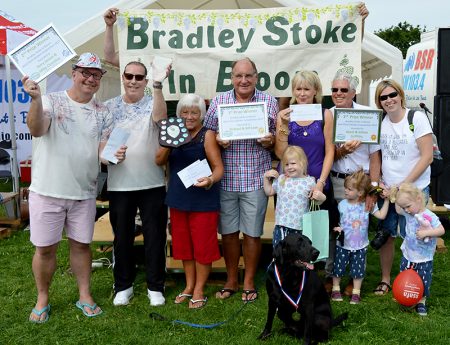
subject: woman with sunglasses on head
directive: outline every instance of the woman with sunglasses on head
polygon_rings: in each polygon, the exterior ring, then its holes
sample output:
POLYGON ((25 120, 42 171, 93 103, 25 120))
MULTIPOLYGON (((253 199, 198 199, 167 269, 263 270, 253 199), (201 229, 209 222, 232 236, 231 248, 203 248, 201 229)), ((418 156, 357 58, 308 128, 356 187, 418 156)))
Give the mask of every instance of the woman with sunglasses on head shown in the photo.
MULTIPOLYGON (((432 130, 429 121, 424 113, 416 111, 413 118, 412 127, 408 121, 408 114, 411 110, 405 107, 405 95, 403 89, 396 81, 388 79, 380 82, 377 86, 375 94, 375 101, 378 108, 383 110, 386 115, 382 121, 380 141, 382 160, 382 181, 379 186, 384 189, 388 189, 406 182, 412 183, 424 192, 427 200, 429 195, 430 171, 430 165, 433 159, 432 136, 432 130)), ((380 250, 380 260, 382 277, 380 282, 374 291, 375 295, 383 295, 390 291, 390 277, 394 254, 394 241, 397 234, 397 226, 400 225, 400 234, 403 238, 405 234, 405 218, 397 214, 394 204, 390 204, 388 214, 384 220, 379 222, 377 234, 370 244, 375 248, 380 250)))
MULTIPOLYGON (((308 160, 308 169, 307 174, 315 178, 316 184, 313 189, 322 192, 326 195, 326 201, 321 205, 321 209, 329 210, 330 224, 330 234, 332 234, 334 228, 338 222, 338 212, 336 203, 333 194, 333 190, 329 176, 334 158, 334 146, 332 138, 333 132, 333 117, 330 110, 322 108, 322 120, 291 121, 291 116, 292 110, 288 108, 280 111, 277 119, 275 153, 281 159, 286 148, 290 145, 300 146, 304 151, 308 160)), ((309 71, 303 70, 296 73, 292 81, 292 93, 291 104, 320 104, 322 100, 322 87, 320 79, 315 71, 309 71)), ((326 267, 327 275, 331 277, 333 267, 332 260, 328 259, 326 267)), ((335 243, 330 241, 330 250, 334 250, 335 243)))

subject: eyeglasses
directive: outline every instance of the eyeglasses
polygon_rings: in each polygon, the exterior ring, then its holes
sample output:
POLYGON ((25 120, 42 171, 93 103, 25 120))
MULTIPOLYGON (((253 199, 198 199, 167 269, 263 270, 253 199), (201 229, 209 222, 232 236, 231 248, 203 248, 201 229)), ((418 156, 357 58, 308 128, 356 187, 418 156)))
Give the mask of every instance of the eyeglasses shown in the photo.
POLYGON ((394 98, 398 96, 398 92, 396 91, 395 91, 391 93, 386 95, 381 95, 379 98, 380 101, 385 101, 389 98, 394 98))
POLYGON ((134 79, 133 78, 137 81, 143 81, 146 77, 146 75, 136 74, 127 73, 123 73, 123 75, 125 78, 125 79, 130 81, 134 79))
POLYGON ((245 79, 243 78, 247 79, 251 79, 252 78, 257 74, 255 73, 251 74, 244 74, 232 75, 232 77, 237 79, 240 80, 245 79))
POLYGON ((347 88, 331 88, 331 90, 334 94, 335 93, 340 91, 342 93, 346 93, 350 90, 347 88))
POLYGON ((84 78, 89 79, 92 75, 94 79, 98 81, 102 79, 103 73, 99 72, 100 73, 92 73, 89 71, 84 69, 82 70, 77 69, 76 71, 80 72, 83 76, 84 78))

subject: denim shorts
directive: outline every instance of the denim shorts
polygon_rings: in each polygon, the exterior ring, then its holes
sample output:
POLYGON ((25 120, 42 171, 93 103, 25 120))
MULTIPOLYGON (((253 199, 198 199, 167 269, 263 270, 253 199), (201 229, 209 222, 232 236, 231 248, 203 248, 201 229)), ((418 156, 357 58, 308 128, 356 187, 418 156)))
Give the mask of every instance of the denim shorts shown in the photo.
POLYGON ((272 242, 273 246, 274 247, 289 234, 296 233, 302 234, 302 232, 303 231, 284 226, 276 225, 275 225, 274 229, 272 242))
POLYGON ((333 277, 342 277, 345 275, 347 266, 349 266, 350 277, 354 279, 360 279, 365 277, 366 267, 367 247, 357 250, 350 250, 343 248, 339 246, 336 246, 335 259, 334 257, 333 277))
MULTIPOLYGON (((399 227, 401 237, 405 239, 406 229, 405 231, 406 224, 406 220, 404 216, 397 214, 395 208, 395 204, 390 203, 387 215, 385 219, 379 221, 378 225, 378 229, 382 229, 389 233, 391 237, 397 237, 398 232, 397 228, 399 227)), ((425 202, 428 203, 429 195, 429 190, 430 192, 429 185, 422 190, 425 195, 425 202)), ((380 198, 378 200, 378 206, 380 210, 385 200, 380 198)))

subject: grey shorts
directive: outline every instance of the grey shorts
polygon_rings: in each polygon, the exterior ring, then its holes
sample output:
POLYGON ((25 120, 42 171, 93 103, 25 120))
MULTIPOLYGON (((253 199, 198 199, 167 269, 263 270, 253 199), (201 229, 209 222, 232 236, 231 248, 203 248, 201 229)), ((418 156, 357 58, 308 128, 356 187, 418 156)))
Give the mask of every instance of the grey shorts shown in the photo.
POLYGON ((220 212, 219 233, 223 235, 231 234, 240 231, 251 237, 262 237, 268 199, 262 188, 258 190, 249 192, 230 192, 221 190, 220 195, 221 208, 220 212))

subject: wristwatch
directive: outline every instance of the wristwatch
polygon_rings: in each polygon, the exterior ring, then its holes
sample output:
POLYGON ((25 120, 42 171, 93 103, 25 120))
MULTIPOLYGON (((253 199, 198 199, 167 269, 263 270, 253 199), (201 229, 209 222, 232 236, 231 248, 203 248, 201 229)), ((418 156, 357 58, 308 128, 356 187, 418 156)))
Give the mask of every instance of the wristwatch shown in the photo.
POLYGON ((371 184, 373 187, 378 187, 379 185, 379 183, 375 181, 372 181, 371 184))

